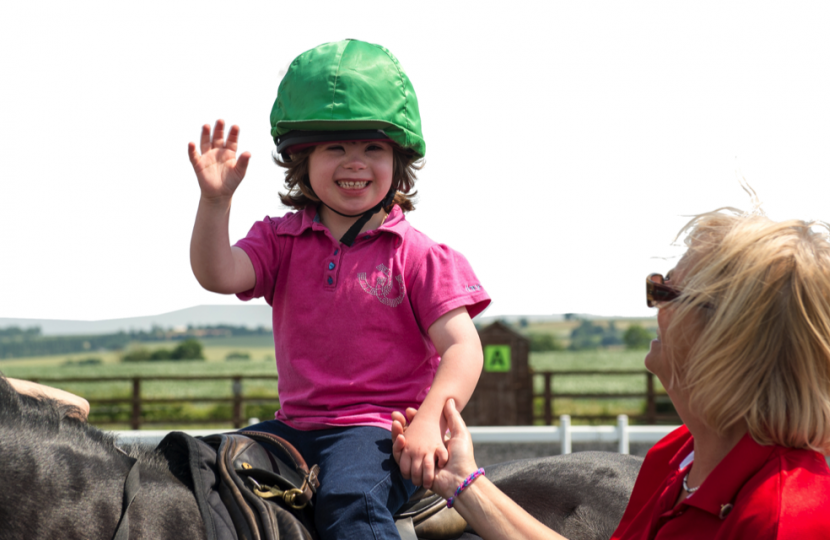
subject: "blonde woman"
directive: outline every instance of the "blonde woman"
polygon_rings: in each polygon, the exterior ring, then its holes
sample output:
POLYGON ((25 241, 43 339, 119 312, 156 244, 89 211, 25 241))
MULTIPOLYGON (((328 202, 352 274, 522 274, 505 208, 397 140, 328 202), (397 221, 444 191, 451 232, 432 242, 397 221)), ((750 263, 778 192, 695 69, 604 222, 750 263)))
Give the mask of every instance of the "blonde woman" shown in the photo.
MULTIPOLYGON (((830 537, 830 471, 822 454, 830 454, 830 247, 827 224, 796 221, 775 222, 762 215, 718 211, 696 217, 685 229, 688 251, 665 278, 655 273, 647 278, 647 305, 658 308, 658 335, 645 359, 646 367, 661 379, 684 424, 652 447, 645 460, 624 515, 612 539, 785 539, 830 537)), ((450 460, 436 475, 431 488, 446 497, 454 497, 453 504, 478 534, 487 539, 561 538, 518 507, 483 476, 477 476, 470 437, 452 402, 444 410, 453 436, 448 443, 450 460)), ((396 456, 405 445, 405 419, 397 414, 393 433, 396 456)))

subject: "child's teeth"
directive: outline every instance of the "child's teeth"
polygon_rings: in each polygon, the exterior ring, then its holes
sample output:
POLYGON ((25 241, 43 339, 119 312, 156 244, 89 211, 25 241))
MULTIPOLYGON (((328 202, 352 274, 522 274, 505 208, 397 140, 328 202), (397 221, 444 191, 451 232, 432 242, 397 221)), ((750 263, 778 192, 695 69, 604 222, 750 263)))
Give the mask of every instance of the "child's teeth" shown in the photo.
POLYGON ((365 187, 367 183, 366 181, 358 182, 351 182, 341 181, 337 183, 342 187, 349 189, 359 189, 365 187))

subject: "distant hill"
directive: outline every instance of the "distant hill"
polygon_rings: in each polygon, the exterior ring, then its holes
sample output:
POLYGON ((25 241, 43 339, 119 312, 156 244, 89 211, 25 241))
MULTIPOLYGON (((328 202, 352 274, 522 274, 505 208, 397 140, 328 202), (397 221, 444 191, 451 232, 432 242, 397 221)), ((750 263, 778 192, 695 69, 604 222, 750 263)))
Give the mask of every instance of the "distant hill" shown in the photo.
MULTIPOLYGON (((151 316, 91 321, 9 318, 0 318, 0 329, 15 326, 21 328, 40 327, 43 336, 71 335, 96 335, 135 331, 149 331, 155 326, 167 329, 179 327, 228 325, 255 328, 259 327, 272 328, 271 309, 268 305, 248 304, 244 305, 204 305, 151 316)), ((497 320, 501 320, 514 324, 522 320, 533 323, 566 321, 566 315, 552 315, 517 315, 476 317, 476 322, 485 326, 497 320)), ((612 319, 625 320, 625 317, 603 317, 585 314, 570 314, 575 319, 584 319, 597 320, 612 319)))
POLYGON ((262 327, 271 328, 272 324, 270 305, 204 305, 151 316, 94 321, 0 318, 0 329, 12 326, 23 328, 40 327, 42 335, 93 335, 144 330, 148 331, 154 326, 169 328, 193 326, 213 326, 223 324, 253 328, 262 327))

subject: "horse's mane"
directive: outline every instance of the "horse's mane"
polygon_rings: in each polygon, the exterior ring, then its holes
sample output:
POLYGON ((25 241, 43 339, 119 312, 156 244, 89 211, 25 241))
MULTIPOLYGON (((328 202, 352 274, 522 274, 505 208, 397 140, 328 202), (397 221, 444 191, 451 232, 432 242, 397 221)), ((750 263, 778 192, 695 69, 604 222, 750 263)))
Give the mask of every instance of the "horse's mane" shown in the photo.
POLYGON ((192 491, 193 487, 186 459, 159 451, 148 445, 118 445, 116 437, 84 422, 76 408, 42 396, 31 396, 18 393, 1 373, 0 376, 0 498, 0 540, 23 538, 111 538, 121 516, 125 481, 134 463, 140 464, 140 490, 130 511, 136 521, 141 523, 142 538, 203 538, 203 526, 192 491))
POLYGON ((6 437, 12 434, 17 438, 24 438, 45 444, 49 442, 58 442, 70 445, 73 449, 84 454, 102 457, 110 456, 120 463, 126 455, 139 461, 145 470, 155 470, 161 473, 171 472, 187 484, 191 483, 188 473, 183 470, 174 470, 180 460, 169 461, 152 446, 140 444, 117 444, 117 438, 112 434, 98 429, 79 419, 83 415, 76 407, 45 397, 36 397, 18 393, 0 372, 0 437, 6 437))

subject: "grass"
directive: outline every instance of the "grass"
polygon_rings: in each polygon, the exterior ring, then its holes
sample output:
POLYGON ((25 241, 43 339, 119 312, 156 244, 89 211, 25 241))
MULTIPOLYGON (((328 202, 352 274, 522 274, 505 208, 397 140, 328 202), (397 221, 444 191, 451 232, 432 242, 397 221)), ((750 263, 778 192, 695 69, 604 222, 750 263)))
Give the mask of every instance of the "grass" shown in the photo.
MULTIPOLYGON (((277 393, 277 380, 256 380, 259 376, 276 374, 271 338, 267 335, 203 340, 206 361, 169 361, 120 363, 120 353, 107 351, 0 361, 0 370, 7 376, 26 379, 48 378, 210 375, 225 376, 240 375, 253 378, 243 380, 243 396, 273 399, 277 393), (64 365, 68 361, 76 361, 96 357, 103 363, 97 365, 64 365), (251 355, 251 360, 227 361, 226 357, 233 352, 251 355)), ((530 366, 535 371, 623 370, 644 371, 643 360, 646 351, 598 350, 577 352, 565 351, 530 353, 530 366)), ((645 375, 631 375, 553 376, 554 393, 626 393, 645 392, 645 375)), ((228 380, 216 381, 143 381, 141 390, 143 397, 194 399, 232 396, 232 383, 228 380)), ((554 414, 593 415, 642 414, 645 400, 628 398, 593 399, 562 398, 554 400, 554 414)), ((184 403, 180 404, 145 405, 146 419, 160 421, 170 419, 170 427, 183 427, 188 419, 195 420, 220 415, 230 417, 230 404, 184 403)), ((48 383, 91 400, 130 398, 132 391, 131 381, 115 381, 103 383, 48 383)), ((99 412, 99 418, 127 419, 129 403, 118 406, 95 405, 94 410, 99 412)), ((246 405, 246 415, 269 419, 279 403, 275 400, 262 405, 246 405)), ((534 376, 534 392, 542 394, 544 382, 542 376, 534 376)), ((173 348, 178 342, 142 344, 148 348, 173 348)), ((542 398, 536 398, 533 404, 538 415, 542 413, 542 398)), ((658 392, 663 390, 655 380, 658 392)))
POLYGON ((644 364, 645 350, 618 350, 602 349, 594 351, 568 351, 534 352, 530 353, 530 364, 533 369, 538 371, 543 370, 644 370, 644 364))
MULTIPOLYGON (((628 370, 640 372, 646 371, 643 362, 646 351, 642 350, 629 351, 623 350, 598 350, 594 351, 563 351, 531 353, 529 361, 533 371, 581 371, 628 370)), ((644 393, 646 389, 646 377, 643 373, 628 375, 591 375, 553 376, 552 389, 554 393, 644 393)), ((553 417, 564 414, 577 415, 600 415, 615 416, 621 414, 632 416, 643 414, 645 407, 645 400, 636 398, 616 398, 594 399, 561 398, 553 400, 553 417)), ((536 374, 533 381, 534 393, 541 394, 544 390, 544 378, 536 374)), ((541 415, 543 410, 543 398, 535 398, 533 406, 536 415, 541 415)), ((664 390, 658 379, 654 378, 655 390, 660 393, 664 390)), ((588 421, 574 419, 574 423, 589 423, 588 421)))
MULTIPOLYGON (((135 377, 203 375, 228 376, 239 375, 250 377, 277 374, 273 363, 246 361, 210 362, 196 361, 159 361, 155 362, 136 362, 90 366, 54 366, 34 365, 2 366, 4 374, 10 377, 26 379, 86 377, 135 377)), ((162 398, 230 397, 232 393, 231 381, 143 381, 142 392, 143 397, 162 398)), ((49 384, 83 396, 89 399, 100 399, 128 397, 132 391, 131 381, 50 383, 49 384)), ((276 395, 276 380, 262 381, 243 379, 243 395, 276 395)))
MULTIPOLYGON (((251 336, 247 338, 226 338, 203 340, 205 361, 183 361, 121 362, 121 352, 104 351, 0 361, 0 370, 6 376, 24 379, 39 379, 176 376, 246 376, 241 383, 244 397, 261 397, 267 400, 262 404, 245 404, 245 417, 271 418, 278 404, 276 379, 256 379, 262 375, 276 376, 272 339, 268 336, 251 336), (99 359, 101 363, 97 365, 68 365, 68 363, 91 358, 99 359), (225 360, 230 353, 248 354, 251 360, 225 360)), ((130 403, 96 404, 94 400, 109 399, 129 399, 132 395, 132 381, 100 382, 48 382, 48 384, 82 396, 93 402, 90 423, 123 420, 123 424, 101 424, 108 429, 129 429, 130 403)), ((143 420, 166 423, 149 426, 155 429, 197 427, 227 428, 228 424, 219 423, 213 424, 193 423, 211 418, 231 416, 231 405, 224 403, 196 403, 144 404, 142 410, 143 420)), ((204 381, 188 380, 184 381, 142 381, 141 394, 144 398, 194 399, 205 398, 230 398, 234 394, 231 380, 204 381)), ((168 342, 132 344, 151 350, 161 348, 173 349, 179 342, 168 342)))

